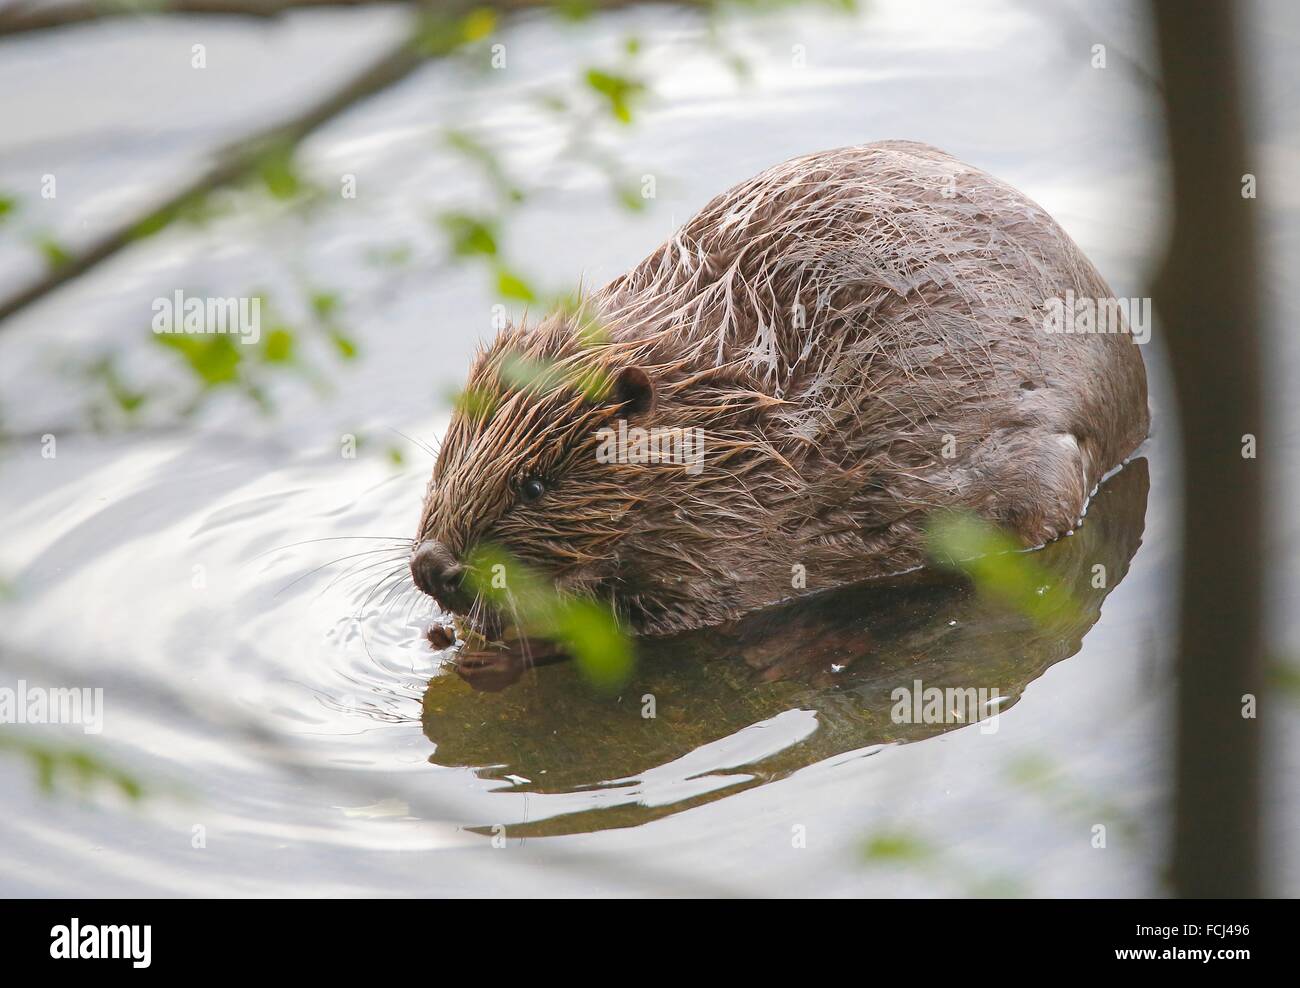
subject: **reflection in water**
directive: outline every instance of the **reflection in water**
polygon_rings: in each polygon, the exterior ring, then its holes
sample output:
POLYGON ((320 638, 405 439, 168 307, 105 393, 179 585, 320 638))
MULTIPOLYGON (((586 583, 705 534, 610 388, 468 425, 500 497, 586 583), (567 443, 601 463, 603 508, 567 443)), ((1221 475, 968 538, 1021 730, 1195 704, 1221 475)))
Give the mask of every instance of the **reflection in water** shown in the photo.
POLYGON ((587 686, 570 662, 521 672, 518 660, 500 660, 476 690, 461 677, 443 673, 430 681, 423 698, 423 730, 437 748, 430 760, 441 766, 474 766, 484 778, 512 780, 516 792, 552 794, 586 791, 612 797, 538 821, 509 827, 511 836, 580 832, 635 825, 778 778, 832 756, 892 742, 921 740, 971 723, 965 706, 938 722, 895 722, 896 690, 915 687, 983 691, 1006 698, 998 708, 1004 713, 1049 666, 1076 653, 1100 614, 1103 600, 1125 575, 1143 533, 1149 481, 1146 462, 1139 458, 1102 485, 1078 531, 1034 554, 1047 577, 1069 589, 1069 601, 1036 621, 963 585, 921 578, 902 584, 857 586, 779 606, 719 628, 640 643, 637 669, 631 682, 615 697, 600 695, 587 686), (653 700, 654 717, 642 715, 653 700))

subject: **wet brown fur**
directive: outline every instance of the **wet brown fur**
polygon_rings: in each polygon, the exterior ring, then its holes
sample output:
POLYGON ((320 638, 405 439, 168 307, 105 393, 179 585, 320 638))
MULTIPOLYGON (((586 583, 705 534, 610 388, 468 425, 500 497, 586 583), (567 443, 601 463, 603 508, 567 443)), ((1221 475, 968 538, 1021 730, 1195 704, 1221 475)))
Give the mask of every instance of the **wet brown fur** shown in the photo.
POLYGON ((1099 479, 1133 452, 1149 432, 1146 383, 1141 356, 1130 335, 1050 335, 1043 330, 1044 302, 1072 290, 1081 298, 1112 295, 1101 276, 1042 208, 999 180, 925 144, 891 141, 818 153, 785 162, 717 197, 636 268, 583 299, 583 315, 554 315, 533 326, 512 326, 476 356, 467 386, 471 401, 454 415, 437 461, 419 526, 420 539, 437 540, 462 562, 474 547, 491 541, 552 578, 561 590, 610 598, 633 631, 657 634, 710 625, 791 596, 793 566, 805 567, 808 591, 907 570, 924 563, 926 518, 938 508, 969 509, 1012 530, 1026 546, 1043 544, 1076 526, 1099 479), (633 416, 632 425, 705 429, 705 463, 695 476, 679 465, 598 463, 596 430, 626 412, 614 393, 595 401, 571 382, 614 379, 629 366, 643 369, 655 386, 654 410, 633 416), (547 494, 532 504, 518 495, 530 475, 544 479, 547 494), (519 362, 556 371, 547 382, 520 382, 519 362))

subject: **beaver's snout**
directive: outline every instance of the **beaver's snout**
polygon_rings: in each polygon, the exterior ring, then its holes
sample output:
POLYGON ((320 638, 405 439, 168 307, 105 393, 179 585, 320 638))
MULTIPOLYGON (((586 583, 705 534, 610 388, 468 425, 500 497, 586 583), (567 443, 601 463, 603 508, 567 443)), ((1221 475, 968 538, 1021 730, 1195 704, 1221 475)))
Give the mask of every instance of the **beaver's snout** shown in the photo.
POLYGON ((415 585, 422 591, 435 599, 442 608, 451 611, 463 611, 468 602, 463 586, 464 567, 458 563, 446 547, 437 541, 425 540, 417 546, 411 558, 410 567, 415 585))

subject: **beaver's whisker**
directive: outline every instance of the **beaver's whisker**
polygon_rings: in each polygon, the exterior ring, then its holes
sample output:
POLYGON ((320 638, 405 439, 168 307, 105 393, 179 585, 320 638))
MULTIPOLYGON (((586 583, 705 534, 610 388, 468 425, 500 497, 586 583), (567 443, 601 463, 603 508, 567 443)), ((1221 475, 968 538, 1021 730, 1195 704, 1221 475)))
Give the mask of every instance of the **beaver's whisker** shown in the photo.
POLYGON ((537 668, 532 651, 531 644, 526 630, 523 626, 519 614, 518 603, 512 592, 507 587, 506 594, 506 600, 514 625, 525 670, 529 672, 536 683, 537 679, 537 668))
POLYGON ((352 619, 357 622, 360 630, 363 646, 369 660, 374 664, 375 660, 369 648, 364 622, 360 616, 370 599, 378 589, 390 580, 396 580, 399 584, 404 571, 409 572, 409 567, 399 567, 386 576, 381 576, 369 593, 354 613, 352 619))
POLYGON ((471 605, 468 620, 470 627, 476 629, 480 627, 483 617, 483 612, 485 608, 485 598, 481 592, 477 592, 471 605))
POLYGON ((392 546, 378 549, 372 549, 334 559, 312 569, 296 578, 276 592, 274 596, 278 596, 298 583, 323 570, 342 562, 372 555, 379 552, 392 552, 392 546))
POLYGON ((385 599, 389 603, 382 614, 386 617, 391 611, 393 606, 401 601, 405 595, 416 589, 413 585, 403 585, 400 580, 395 587, 399 591, 395 595, 391 590, 385 599))
POLYGON ((506 606, 510 614, 518 637, 519 647, 526 669, 529 664, 530 654, 526 636, 520 626, 517 603, 511 591, 507 588, 505 592, 506 606))
MULTIPOLYGON (((422 597, 428 599, 426 594, 413 594, 408 605, 404 617, 404 622, 408 627, 412 622, 415 609, 419 604, 422 597)), ((410 590, 414 590, 417 588, 411 587, 410 590)))
POLYGON ((405 543, 409 546, 414 544, 412 539, 408 536, 399 537, 350 535, 348 536, 335 536, 310 539, 270 548, 251 558, 257 559, 275 552, 310 544, 329 541, 353 540, 390 541, 405 543))
POLYGON ((388 566, 405 558, 405 556, 396 558, 388 558, 364 564, 353 564, 327 584, 317 595, 317 599, 336 585, 347 579, 358 577, 371 570, 384 566, 388 566))
POLYGON ((351 559, 360 561, 350 563, 335 579, 342 578, 350 573, 359 571, 358 568, 368 568, 385 563, 398 563, 409 559, 409 553, 404 550, 396 552, 390 550, 372 550, 366 553, 359 553, 353 556, 342 557, 329 565, 351 559), (368 557, 383 551, 390 553, 379 559, 368 559, 362 557, 368 557))
POLYGON ((382 590, 391 589, 390 581, 395 580, 400 583, 406 569, 405 567, 401 567, 384 576, 381 576, 358 607, 357 616, 363 611, 373 597, 382 590))
POLYGON ((388 608, 382 611, 381 616, 386 616, 393 600, 401 593, 409 589, 402 579, 396 579, 382 596, 376 605, 377 608, 385 608, 386 604, 388 608))
POLYGON ((393 427, 389 426, 390 430, 413 444, 432 457, 436 459, 437 455, 437 450, 426 443, 411 436, 393 427))

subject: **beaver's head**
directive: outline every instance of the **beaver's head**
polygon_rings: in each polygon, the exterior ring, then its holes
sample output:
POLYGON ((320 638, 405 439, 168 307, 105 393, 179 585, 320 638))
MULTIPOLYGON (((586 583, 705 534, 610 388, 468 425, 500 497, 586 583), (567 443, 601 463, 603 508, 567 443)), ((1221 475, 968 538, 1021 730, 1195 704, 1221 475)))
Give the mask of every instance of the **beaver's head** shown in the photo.
POLYGON ((415 584, 447 610, 470 618, 472 624, 493 628, 495 620, 479 592, 496 574, 481 572, 486 550, 522 564, 528 572, 552 581, 558 592, 598 596, 619 576, 619 548, 631 525, 629 518, 657 478, 645 470, 611 461, 600 450, 620 421, 639 426, 653 417, 657 393, 650 373, 634 362, 636 351, 583 335, 570 319, 555 317, 532 329, 509 328, 477 355, 441 447, 425 499, 410 565, 415 584))

